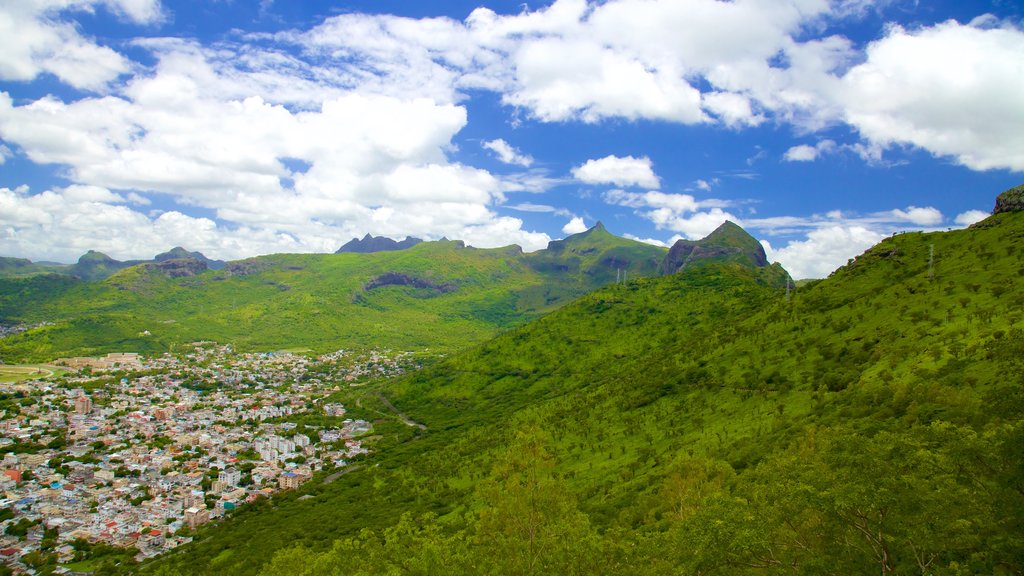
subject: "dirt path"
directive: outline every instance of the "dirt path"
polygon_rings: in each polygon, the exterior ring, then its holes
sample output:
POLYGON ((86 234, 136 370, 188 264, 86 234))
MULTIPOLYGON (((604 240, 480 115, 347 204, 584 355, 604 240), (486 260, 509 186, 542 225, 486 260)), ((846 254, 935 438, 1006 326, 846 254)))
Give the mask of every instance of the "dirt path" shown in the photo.
POLYGON ((375 394, 380 401, 389 409, 397 415, 406 425, 420 428, 422 430, 427 430, 427 428, 424 424, 414 421, 398 409, 380 392, 376 392, 375 394))
POLYGON ((332 482, 341 476, 360 469, 362 468, 361 464, 347 467, 324 478, 322 484, 327 484, 332 482))

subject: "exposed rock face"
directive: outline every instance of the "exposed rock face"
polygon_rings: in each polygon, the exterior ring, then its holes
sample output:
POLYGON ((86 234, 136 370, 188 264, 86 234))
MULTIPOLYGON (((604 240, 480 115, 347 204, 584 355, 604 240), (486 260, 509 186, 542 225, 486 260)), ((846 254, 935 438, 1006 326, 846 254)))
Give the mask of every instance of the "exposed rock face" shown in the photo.
POLYGON ((1021 185, 1004 192, 997 197, 993 214, 996 214, 1009 212, 1024 211, 1024 185, 1021 185))
POLYGON ((371 280, 364 286, 364 290, 368 291, 377 288, 390 285, 411 286, 417 288, 433 289, 439 293, 447 293, 452 292, 456 289, 455 285, 447 283, 443 284, 438 284, 422 279, 399 273, 390 272, 379 276, 371 280))
POLYGON ((370 234, 366 234, 362 239, 352 239, 336 251, 336 253, 369 253, 385 251, 394 251, 408 249, 422 242, 420 238, 408 237, 399 242, 387 237, 375 237, 370 234))
POLYGON ((190 252, 179 246, 167 252, 156 255, 153 261, 160 262, 175 259, 182 259, 191 258, 206 263, 208 269, 219 270, 225 267, 226 263, 222 261, 210 259, 198 251, 190 252))
POLYGON ((268 261, 255 258, 250 258, 231 262, 227 264, 226 269, 230 274, 237 276, 246 276, 259 273, 272 267, 272 264, 268 261))
POLYGON ((662 263, 661 273, 665 275, 673 274, 688 264, 696 261, 708 259, 733 260, 751 266, 759 267, 768 266, 767 257, 760 243, 739 226, 732 222, 727 221, 706 237, 697 241, 679 240, 672 247, 662 263))
POLYGON ((209 269, 206 262, 194 258, 188 257, 186 258, 178 258, 168 259, 147 264, 148 267, 159 271, 171 278, 187 277, 191 277, 201 273, 209 269))

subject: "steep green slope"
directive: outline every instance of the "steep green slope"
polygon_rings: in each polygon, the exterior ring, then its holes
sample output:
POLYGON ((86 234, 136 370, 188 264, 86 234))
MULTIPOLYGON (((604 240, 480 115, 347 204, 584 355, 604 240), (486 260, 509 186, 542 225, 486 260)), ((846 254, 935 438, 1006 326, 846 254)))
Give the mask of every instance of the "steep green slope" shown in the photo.
MULTIPOLYGON (((703 574, 1018 573, 1024 570, 1024 279, 1024 212, 999 214, 966 231, 890 237, 829 278, 800 288, 789 297, 765 278, 772 271, 704 260, 674 275, 610 286, 525 326, 389 386, 383 393, 427 431, 380 423, 385 439, 370 462, 330 484, 313 483, 207 531, 190 548, 149 567, 167 573, 282 574, 703 574)), ((346 401, 379 418, 388 412, 366 388, 347 392, 346 401)))

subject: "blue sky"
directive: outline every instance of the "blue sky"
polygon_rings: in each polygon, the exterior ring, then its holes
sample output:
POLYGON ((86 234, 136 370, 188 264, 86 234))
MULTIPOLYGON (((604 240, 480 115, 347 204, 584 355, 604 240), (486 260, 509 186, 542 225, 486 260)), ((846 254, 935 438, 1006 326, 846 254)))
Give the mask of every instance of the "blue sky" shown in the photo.
POLYGON ((91 248, 120 259, 147 258, 178 244, 226 260, 276 252, 330 252, 354 236, 458 238, 481 248, 517 243, 530 251, 601 221, 614 233, 664 245, 704 236, 727 218, 744 226, 796 277, 822 277, 887 235, 899 230, 941 230, 969 225, 990 210, 997 193, 1024 181, 1024 8, 1008 0, 975 1, 849 0, 563 0, 549 3, 360 1, 349 2, 94 0, 0 0, 0 254, 69 262, 91 248))

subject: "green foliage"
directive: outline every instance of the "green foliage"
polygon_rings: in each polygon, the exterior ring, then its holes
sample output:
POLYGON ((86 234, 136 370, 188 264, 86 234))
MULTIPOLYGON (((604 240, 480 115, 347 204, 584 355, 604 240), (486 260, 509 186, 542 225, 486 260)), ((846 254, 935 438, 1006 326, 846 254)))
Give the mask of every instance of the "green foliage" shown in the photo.
POLYGON ((368 574, 591 573, 614 574, 1012 574, 1024 571, 1024 282, 1023 274, 1024 214, 1006 212, 962 232, 900 235, 887 239, 826 280, 802 285, 787 298, 765 269, 710 262, 691 264, 677 275, 606 287, 531 323, 386 386, 348 390, 343 401, 387 417, 377 391, 427 430, 386 422, 375 425, 375 453, 359 467, 329 483, 310 482, 299 491, 271 499, 203 532, 198 543, 145 569, 173 568, 184 574, 368 574))

